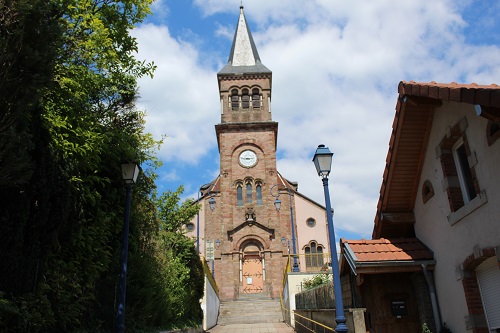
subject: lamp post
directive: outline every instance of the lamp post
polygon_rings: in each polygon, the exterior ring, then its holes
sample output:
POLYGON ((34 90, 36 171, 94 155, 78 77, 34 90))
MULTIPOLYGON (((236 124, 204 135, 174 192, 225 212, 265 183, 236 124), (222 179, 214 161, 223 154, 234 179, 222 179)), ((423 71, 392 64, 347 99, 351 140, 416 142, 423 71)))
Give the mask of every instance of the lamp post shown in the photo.
MULTIPOLYGON (((294 263, 292 269, 293 272, 300 272, 299 266, 297 261, 297 257, 295 234, 295 226, 293 213, 292 198, 292 194, 289 188, 285 186, 284 186, 288 193, 290 201, 290 205, 291 227, 292 239, 293 255, 294 263)), ((276 210, 279 211, 281 207, 281 202, 279 199, 280 194, 279 191, 279 187, 278 187, 277 194, 275 196, 272 191, 273 191, 274 187, 279 186, 279 184, 275 184, 277 185, 272 186, 270 190, 271 195, 276 198, 275 202, 274 203, 276 210)))
POLYGON ((118 295, 118 304, 116 318, 116 331, 119 333, 123 333, 125 330, 125 306, 126 284, 128 253, 129 228, 131 197, 132 187, 136 182, 139 172, 139 166, 135 163, 121 164, 123 179, 125 183, 126 191, 126 203, 124 220, 123 235, 122 248, 120 264, 120 275, 118 295))
MULTIPOLYGON (((216 183, 214 184, 216 192, 211 194, 211 196, 208 202, 209 203, 209 207, 212 212, 215 210, 216 206, 216 201, 214 198, 219 192, 219 190, 216 183)), ((213 257, 211 261, 212 271, 212 277, 215 278, 215 248, 214 250, 214 259, 213 257)), ((221 242, 218 238, 216 241, 216 245, 218 249, 221 243, 221 242)), ((209 189, 209 195, 211 191, 209 189)))
POLYGON ((318 174, 322 179, 324 188, 325 202, 327 217, 330 249, 334 282, 334 288, 336 320, 337 325, 335 329, 336 332, 348 332, 348 329, 346 325, 346 318, 344 314, 344 309, 343 305, 342 292, 338 262, 333 221, 331 205, 328 184, 328 177, 331 170, 331 166, 333 153, 324 145, 319 145, 314 155, 313 160, 318 174))

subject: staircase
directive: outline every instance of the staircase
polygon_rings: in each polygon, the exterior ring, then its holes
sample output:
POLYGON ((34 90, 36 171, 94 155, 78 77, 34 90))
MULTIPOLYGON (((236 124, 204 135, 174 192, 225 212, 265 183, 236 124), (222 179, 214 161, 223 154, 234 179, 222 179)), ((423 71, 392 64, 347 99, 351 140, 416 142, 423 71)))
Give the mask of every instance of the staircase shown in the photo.
POLYGON ((246 294, 241 296, 238 300, 232 301, 222 301, 220 305, 219 315, 217 325, 243 324, 268 323, 274 323, 283 322, 280 301, 276 299, 272 299, 267 296, 267 294, 246 294))

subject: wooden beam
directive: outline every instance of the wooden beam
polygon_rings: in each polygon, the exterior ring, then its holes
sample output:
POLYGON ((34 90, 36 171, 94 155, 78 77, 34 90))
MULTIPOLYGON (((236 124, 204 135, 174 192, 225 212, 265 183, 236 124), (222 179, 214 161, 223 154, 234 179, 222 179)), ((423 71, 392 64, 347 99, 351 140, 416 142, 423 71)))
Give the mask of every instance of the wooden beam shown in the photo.
POLYGON ((489 120, 495 122, 500 122, 500 108, 491 107, 487 107, 480 105, 475 105, 476 114, 489 120))
POLYGON ((413 212, 409 213, 381 213, 381 219, 384 221, 401 224, 404 223, 414 224, 416 222, 415 217, 413 212))

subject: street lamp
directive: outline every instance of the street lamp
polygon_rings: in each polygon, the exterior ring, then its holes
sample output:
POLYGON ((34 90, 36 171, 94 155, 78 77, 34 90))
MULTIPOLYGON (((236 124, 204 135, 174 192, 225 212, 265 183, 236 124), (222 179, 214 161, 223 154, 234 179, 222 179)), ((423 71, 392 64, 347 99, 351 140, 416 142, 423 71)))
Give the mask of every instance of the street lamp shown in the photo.
POLYGON ((122 250, 120 262, 120 275, 118 297, 118 303, 116 319, 116 329, 118 333, 123 333, 125 330, 125 307, 126 285, 127 266, 128 256, 129 223, 130 219, 130 210, 132 186, 136 183, 139 172, 139 166, 135 163, 121 164, 123 179, 125 183, 126 191, 126 203, 124 221, 123 233, 122 250))
MULTIPOLYGON (((219 189, 218 188, 217 183, 215 183, 215 193, 212 193, 210 198, 208 202, 210 210, 213 212, 215 210, 216 206, 216 201, 214 197, 215 196, 219 193, 219 189)), ((212 271, 212 276, 214 279, 215 263, 215 259, 214 257, 211 261, 212 271)), ((217 249, 219 247, 221 243, 219 239, 217 239, 216 242, 217 249)), ((209 190, 208 194, 210 194, 212 192, 209 190)))
MULTIPOLYGON (((288 193, 290 201, 290 207, 291 225, 292 239, 293 251, 293 255, 294 263, 292 269, 293 272, 300 272, 296 254, 297 254, 296 247, 294 218, 293 214, 292 195, 291 191, 288 187, 284 186, 288 193)), ((281 202, 279 199, 280 194, 279 189, 279 187, 278 187, 276 196, 272 192, 274 188, 275 187, 279 186, 279 184, 275 184, 277 185, 272 186, 270 190, 271 195, 276 198, 275 202, 274 203, 276 210, 279 211, 281 207, 281 202)))
POLYGON ((336 321, 337 325, 335 329, 336 332, 348 332, 348 329, 346 325, 346 319, 344 312, 342 293, 336 246, 335 241, 335 236, 332 213, 331 205, 328 186, 328 177, 330 173, 333 153, 324 145, 319 145, 314 155, 313 159, 318 175, 322 178, 324 189, 325 201, 328 226, 330 251, 331 255, 332 267, 334 281, 334 285, 336 321))

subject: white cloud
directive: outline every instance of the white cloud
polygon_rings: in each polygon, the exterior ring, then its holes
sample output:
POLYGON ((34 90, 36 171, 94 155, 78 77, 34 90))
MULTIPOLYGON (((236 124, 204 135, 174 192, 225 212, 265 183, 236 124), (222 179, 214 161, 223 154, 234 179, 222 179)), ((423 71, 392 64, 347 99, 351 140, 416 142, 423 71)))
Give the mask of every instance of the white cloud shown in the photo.
POLYGON ((211 124, 218 123, 217 86, 216 73, 210 69, 200 65, 200 55, 198 50, 188 43, 171 37, 166 26, 157 26, 148 23, 136 29, 132 32, 139 40, 139 59, 153 59, 157 68, 154 79, 144 78, 139 81, 141 99, 138 106, 147 110, 147 120, 146 129, 158 139, 162 135, 168 136, 160 152, 160 157, 167 161, 171 160, 194 163, 216 143, 211 124))
MULTIPOLYGON (((462 32, 467 25, 458 13, 460 3, 447 1, 367 1, 311 0, 307 2, 256 0, 243 4, 262 62, 273 71, 273 90, 272 103, 273 119, 280 124, 278 139, 278 168, 285 178, 299 182, 299 191, 324 205, 323 188, 310 159, 319 143, 326 144, 335 153, 330 184, 336 224, 341 229, 371 234, 394 114, 399 80, 493 83, 500 78, 500 46, 470 46, 462 32)), ((220 122, 216 73, 206 63, 224 63, 226 58, 215 60, 196 44, 173 38, 165 26, 144 25, 134 32, 139 39, 140 58, 154 59, 158 67, 154 80, 140 80, 141 104, 148 112, 147 129, 156 135, 165 134, 170 135, 160 156, 175 166, 176 161, 194 163, 210 150, 215 151, 216 141, 213 125, 220 122)), ((229 11, 237 21, 239 0, 194 0, 206 16, 229 11)), ((214 36, 231 39, 235 28, 218 24, 214 36)))

